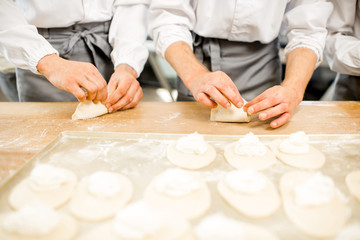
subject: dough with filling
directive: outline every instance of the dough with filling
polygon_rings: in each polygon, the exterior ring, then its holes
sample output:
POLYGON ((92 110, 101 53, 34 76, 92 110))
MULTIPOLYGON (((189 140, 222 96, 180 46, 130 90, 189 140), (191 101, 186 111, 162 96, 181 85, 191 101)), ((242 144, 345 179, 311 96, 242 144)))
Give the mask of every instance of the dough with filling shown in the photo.
POLYGON ((108 113, 108 110, 105 105, 104 105, 100 102, 96 103, 96 104, 92 101, 87 100, 83 102, 81 102, 79 103, 73 115, 72 116, 72 120, 89 119, 97 117, 108 113))
MULTIPOLYGON (((220 104, 217 104, 217 107, 211 109, 210 117, 210 121, 227 122, 250 122, 251 118, 251 116, 247 114, 248 113, 243 110, 243 107, 239 108, 235 107, 231 102, 231 106, 230 109, 223 108, 220 104)), ((247 103, 244 99, 244 105, 247 103)))
POLYGON ((349 173, 346 177, 346 184, 348 188, 352 195, 356 197, 359 202, 360 200, 360 170, 359 170, 349 173))
POLYGON ((112 196, 98 196, 90 193, 88 189, 89 185, 89 177, 86 177, 81 180, 69 204, 69 208, 71 213, 76 217, 88 221, 94 221, 103 220, 111 217, 115 215, 117 211, 123 207, 131 200, 133 193, 133 188, 132 184, 128 178, 120 174, 116 173, 112 173, 117 179, 120 186, 120 191, 112 196))
MULTIPOLYGON (((152 206, 174 212, 175 213, 187 219, 192 219, 197 218, 204 214, 210 207, 211 201, 210 191, 206 183, 197 173, 193 172, 189 172, 185 170, 178 169, 178 170, 187 172, 193 176, 199 184, 197 189, 190 190, 186 194, 182 195, 181 193, 176 196, 171 196, 164 193, 160 193, 157 189, 156 184, 160 183, 167 180, 162 176, 167 173, 164 172, 153 179, 147 187, 144 193, 144 200, 152 206)), ((177 187, 178 186, 173 186, 175 192, 177 187)), ((185 185, 192 184, 189 183, 185 185)))
POLYGON ((276 157, 284 163, 290 166, 303 169, 320 169, 325 163, 325 155, 314 147, 310 145, 309 146, 309 152, 300 154, 295 154, 285 153, 281 151, 280 151, 279 147, 282 141, 282 140, 278 139, 273 141, 270 145, 271 150, 275 153, 276 157))
POLYGON ((12 191, 10 192, 8 201, 11 207, 15 209, 18 209, 30 203, 39 201, 50 206, 54 208, 58 208, 64 204, 70 199, 73 192, 76 186, 77 182, 77 177, 73 172, 66 169, 60 168, 56 168, 60 171, 67 175, 68 181, 60 185, 58 188, 50 189, 46 191, 38 191, 33 189, 30 184, 30 176, 26 178, 16 185, 12 191))
POLYGON ((334 193, 330 201, 319 205, 300 205, 296 203, 295 190, 296 186, 305 182, 316 174, 312 172, 298 171, 293 171, 282 176, 280 182, 280 191, 282 196, 284 209, 287 216, 296 227, 309 236, 320 238, 333 238, 337 233, 345 224, 347 217, 347 209, 343 199, 338 190, 334 187, 334 193))
POLYGON ((226 180, 226 176, 220 180, 217 186, 218 191, 222 198, 231 206, 239 212, 249 217, 254 218, 264 218, 270 216, 276 212, 280 206, 281 201, 277 190, 275 186, 268 178, 263 175, 264 179, 266 179, 266 186, 262 189, 260 191, 256 191, 252 193, 248 193, 239 191, 236 191, 230 187, 226 180))
POLYGON ((176 142, 169 144, 167 151, 167 157, 171 163, 181 168, 194 170, 203 168, 210 165, 215 159, 216 157, 216 152, 215 150, 210 144, 206 143, 208 147, 207 148, 206 152, 202 154, 188 153, 183 152, 179 151, 176 147, 176 142))
POLYGON ((237 142, 233 142, 225 146, 224 152, 224 156, 228 163, 235 168, 239 169, 243 169, 250 168, 257 170, 263 170, 268 168, 275 164, 277 161, 275 156, 274 153, 267 148, 267 151, 265 155, 261 156, 256 156, 238 155, 235 151, 235 149, 237 142))

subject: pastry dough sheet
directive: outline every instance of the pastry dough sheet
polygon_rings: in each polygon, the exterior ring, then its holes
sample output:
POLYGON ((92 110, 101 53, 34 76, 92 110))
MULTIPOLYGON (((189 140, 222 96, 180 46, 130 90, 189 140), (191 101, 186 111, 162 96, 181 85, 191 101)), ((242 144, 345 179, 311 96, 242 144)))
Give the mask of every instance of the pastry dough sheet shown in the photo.
MULTIPOLYGON (((12 211, 8 203, 8 197, 10 190, 30 173, 35 162, 48 163, 58 167, 64 167, 74 172, 79 179, 101 169, 120 173, 129 178, 133 184, 134 188, 132 203, 143 198, 144 191, 153 178, 165 170, 174 166, 167 159, 166 154, 167 146, 187 134, 159 134, 125 133, 79 132, 64 132, 37 154, 33 158, 22 170, 17 172, 6 184, 1 187, 0 196, 0 213, 6 213, 12 211), (99 154, 87 159, 82 159, 75 155, 76 161, 67 156, 80 151, 86 155, 86 153, 98 152, 99 154), (67 158, 60 158, 63 153, 67 158)), ((211 207, 203 217, 205 217, 220 211, 229 217, 264 227, 277 235, 279 239, 309 240, 313 239, 300 232, 290 221, 286 216, 282 206, 272 215, 265 219, 253 220, 239 213, 226 203, 218 193, 216 188, 218 181, 224 177, 226 173, 236 169, 228 164, 224 157, 224 150, 225 146, 238 140, 242 135, 204 135, 205 140, 215 148, 217 154, 214 162, 206 168, 192 171, 198 172, 208 184, 211 194, 211 207)), ((345 182, 346 175, 356 169, 360 169, 360 161, 354 161, 360 157, 360 133, 350 135, 309 135, 310 143, 325 154, 326 162, 320 170, 323 174, 331 177, 341 192, 349 199, 348 205, 353 213, 345 226, 356 223, 360 216, 360 204, 355 198, 351 196, 345 182)), ((280 179, 282 175, 295 169, 279 161, 271 167, 262 171, 275 185, 278 191, 280 179)), ((104 221, 91 223, 78 220, 79 226, 79 234, 84 233, 101 225, 104 221)), ((289 135, 258 135, 261 141, 268 146, 274 139, 285 139, 289 135)), ((60 208, 60 212, 69 213, 67 204, 60 208)), ((191 220, 191 225, 195 226, 203 218, 191 220)))

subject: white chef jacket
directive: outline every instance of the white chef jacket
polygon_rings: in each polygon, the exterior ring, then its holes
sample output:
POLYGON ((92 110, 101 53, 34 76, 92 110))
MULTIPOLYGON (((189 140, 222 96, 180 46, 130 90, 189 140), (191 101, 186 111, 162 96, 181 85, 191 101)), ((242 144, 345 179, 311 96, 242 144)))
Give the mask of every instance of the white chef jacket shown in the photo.
POLYGON ((326 27, 326 23, 332 10, 332 4, 324 0, 208 0, 152 0, 150 7, 150 16, 149 31, 155 42, 156 51, 163 57, 167 49, 172 43, 179 41, 183 41, 192 46, 192 38, 189 30, 193 31, 199 35, 205 37, 225 39, 232 41, 252 42, 259 41, 266 44, 272 42, 279 34, 280 29, 284 16, 288 26, 287 37, 288 43, 285 50, 286 55, 291 51, 297 48, 302 47, 308 48, 312 50, 316 53, 318 59, 317 64, 321 63, 327 32, 326 27), (291 4, 288 11, 285 11, 287 4, 291 4))
POLYGON ((354 0, 333 0, 334 10, 329 20, 328 25, 329 34, 327 40, 326 51, 329 64, 332 70, 341 73, 356 76, 360 76, 360 1, 354 0))
POLYGON ((15 3, 11 0, 0 0, 0 51, 7 59, 18 67, 30 70, 35 73, 38 73, 36 67, 40 59, 45 56, 57 52, 42 36, 37 33, 36 27, 44 28, 67 27, 77 23, 102 22, 112 20, 109 32, 109 41, 113 48, 111 57, 115 67, 122 63, 128 64, 135 69, 139 76, 147 59, 148 55, 147 48, 143 44, 147 36, 146 26, 147 18, 147 11, 150 0, 38 0, 16 0, 15 3))

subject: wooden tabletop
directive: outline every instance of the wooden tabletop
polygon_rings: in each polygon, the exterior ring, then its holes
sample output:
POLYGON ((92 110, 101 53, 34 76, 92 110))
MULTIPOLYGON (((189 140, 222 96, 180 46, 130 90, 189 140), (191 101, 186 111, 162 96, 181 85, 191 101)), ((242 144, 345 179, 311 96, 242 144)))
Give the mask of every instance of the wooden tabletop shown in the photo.
POLYGON ((304 131, 308 134, 360 134, 360 102, 311 102, 307 101, 300 104, 290 122, 276 130, 269 127, 269 121, 262 122, 253 115, 251 123, 222 123, 209 121, 210 110, 196 102, 177 102, 173 103, 151 102, 141 102, 136 108, 111 114, 88 120, 71 120, 71 117, 78 103, 10 103, 4 102, 0 103, 0 184, 14 171, 20 167, 42 148, 43 148, 60 133, 64 131, 86 131, 119 132, 160 133, 191 133, 196 131, 202 134, 238 135, 250 132, 265 135, 269 134, 274 135, 289 134, 298 131, 304 131))

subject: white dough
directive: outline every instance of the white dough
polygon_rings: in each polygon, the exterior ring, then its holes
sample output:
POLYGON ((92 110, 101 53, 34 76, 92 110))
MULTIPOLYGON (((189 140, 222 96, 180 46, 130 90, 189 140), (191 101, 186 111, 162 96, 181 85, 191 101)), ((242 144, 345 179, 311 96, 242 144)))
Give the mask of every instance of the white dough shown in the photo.
POLYGON ((216 152, 214 148, 209 144, 205 142, 205 143, 207 147, 205 152, 201 154, 179 151, 177 148, 177 142, 176 142, 169 144, 167 151, 167 157, 170 162, 177 166, 182 168, 196 170, 194 169, 199 169, 205 167, 209 165, 215 160, 216 156, 216 152))
MULTIPOLYGON (((338 190, 334 187, 334 193, 330 199, 326 202, 320 203, 320 202, 305 206, 296 202, 295 190, 300 186, 306 186, 307 182, 316 176, 317 173, 301 171, 294 171, 288 173, 281 177, 280 185, 280 189, 282 196, 284 209, 287 216, 296 227, 309 236, 320 238, 333 238, 337 233, 345 224, 347 217, 347 208, 338 190)), ((317 186, 312 189, 319 189, 317 186)))
MULTIPOLYGON (((247 114, 248 113, 243 110, 243 107, 239 108, 235 107, 231 102, 231 106, 229 110, 224 108, 219 104, 217 104, 217 107, 211 109, 210 120, 210 121, 229 122, 250 122, 251 118, 251 116, 247 114)), ((244 99, 244 105, 247 103, 244 99)))
POLYGON ((356 200, 360 201, 360 170, 359 170, 349 173, 346 177, 346 184, 348 188, 352 195, 353 195, 358 199, 356 200))
POLYGON ((277 190, 274 184, 264 175, 253 170, 248 169, 244 170, 240 170, 229 172, 218 184, 218 191, 225 201, 239 212, 251 218, 264 218, 269 216, 276 212, 276 211, 280 206, 280 198, 277 190))
POLYGON ((73 120, 85 119, 89 119, 97 117, 108 113, 108 110, 105 105, 104 105, 100 102, 96 103, 96 105, 93 101, 89 101, 87 100, 83 102, 81 102, 79 103, 72 117, 73 120))
POLYGON ((144 200, 152 206, 174 212, 175 213, 187 219, 193 219, 201 216, 209 209, 211 202, 211 198, 209 189, 205 181, 197 173, 179 169, 169 169, 157 176, 152 180, 146 189, 144 195, 144 200), (190 181, 188 174, 192 176, 194 184, 190 181), (189 180, 183 181, 179 180, 182 178, 186 178, 189 180), (172 175, 174 179, 168 178, 172 175))
POLYGON ((112 240, 131 240, 129 239, 138 240, 195 240, 191 232, 189 223, 184 219, 170 213, 157 209, 153 208, 144 202, 140 201, 129 205, 118 212, 115 218, 112 222, 103 224, 96 228, 80 236, 77 240, 97 240, 101 239, 112 240))
POLYGON ((227 217, 222 214, 218 213, 207 217, 202 220, 195 228, 195 233, 198 240, 258 240, 262 239, 271 240, 277 240, 278 238, 271 232, 261 227, 256 226, 251 224, 241 222, 231 218, 227 217))
POLYGON ((315 148, 313 146, 309 145, 309 150, 307 153, 297 154, 285 153, 281 151, 280 151, 279 147, 282 141, 282 140, 278 139, 273 141, 270 145, 271 150, 274 152, 277 158, 286 164, 293 167, 304 169, 320 169, 325 163, 325 155, 321 152, 315 148))
POLYGON ((103 220, 114 216, 116 212, 127 204, 130 200, 133 194, 133 188, 132 184, 128 178, 118 173, 104 172, 97 172, 87 177, 83 178, 80 182, 75 192, 74 193, 69 205, 70 212, 76 217, 88 221, 92 221, 103 220), (99 174, 98 177, 106 178, 106 174, 110 175, 108 181, 101 182, 95 174, 99 174), (99 182, 91 184, 91 177, 92 177, 99 182))
MULTIPOLYGON (((9 203, 12 208, 18 209, 30 203, 39 201, 52 207, 57 208, 61 206, 67 202, 70 198, 75 187, 77 183, 77 179, 76 175, 72 172, 66 169, 60 168, 55 168, 58 175, 60 173, 67 177, 66 182, 58 182, 60 177, 51 180, 51 175, 45 173, 41 184, 41 175, 36 174, 36 181, 39 183, 37 188, 34 187, 35 183, 32 179, 33 174, 23 180, 17 185, 14 188, 11 192, 9 196, 9 203), (49 185, 49 181, 53 183, 55 187, 49 185)), ((37 167, 41 167, 44 165, 41 164, 37 167)), ((34 168, 35 173, 38 168, 34 168)))

